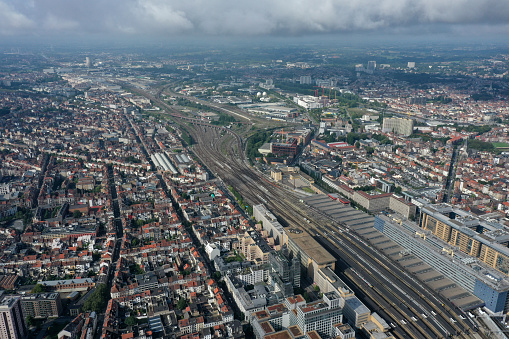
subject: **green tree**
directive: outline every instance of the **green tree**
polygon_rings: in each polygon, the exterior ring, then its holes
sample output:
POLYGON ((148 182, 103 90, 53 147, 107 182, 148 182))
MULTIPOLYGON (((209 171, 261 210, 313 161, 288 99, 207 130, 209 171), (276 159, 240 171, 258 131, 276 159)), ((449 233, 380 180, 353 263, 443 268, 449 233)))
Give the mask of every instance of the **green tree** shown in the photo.
POLYGON ((73 212, 73 216, 74 218, 78 218, 82 217, 82 212, 78 210, 77 210, 73 212))
POLYGON ((27 316, 25 320, 26 320, 26 323, 28 327, 31 327, 33 324, 33 317, 29 315, 30 316, 27 316))
POLYGON ((137 319, 133 316, 129 316, 131 317, 126 318, 124 322, 127 326, 135 326, 137 323, 137 319))
POLYGON ((182 298, 181 297, 177 303, 177 307, 180 311, 181 310, 185 309, 188 305, 188 303, 186 299, 182 298))
POLYGON ((40 284, 36 284, 34 288, 31 291, 31 293, 41 293, 46 291, 46 290, 45 286, 44 286, 40 284))
POLYGON ((103 312, 106 307, 108 300, 110 299, 110 295, 108 291, 108 288, 106 284, 99 284, 96 288, 92 295, 86 300, 83 306, 83 311, 94 311, 98 313, 103 312))

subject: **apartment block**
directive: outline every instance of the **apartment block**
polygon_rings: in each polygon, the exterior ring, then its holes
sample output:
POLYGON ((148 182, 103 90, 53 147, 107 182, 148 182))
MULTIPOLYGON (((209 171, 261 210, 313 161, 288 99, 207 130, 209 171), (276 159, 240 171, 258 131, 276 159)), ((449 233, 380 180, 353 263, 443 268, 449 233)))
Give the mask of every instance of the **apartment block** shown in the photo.
POLYGON ((39 318, 58 317, 62 311, 61 299, 58 293, 39 293, 37 294, 29 294, 21 297, 21 304, 23 311, 24 316, 31 316, 34 318, 39 318))

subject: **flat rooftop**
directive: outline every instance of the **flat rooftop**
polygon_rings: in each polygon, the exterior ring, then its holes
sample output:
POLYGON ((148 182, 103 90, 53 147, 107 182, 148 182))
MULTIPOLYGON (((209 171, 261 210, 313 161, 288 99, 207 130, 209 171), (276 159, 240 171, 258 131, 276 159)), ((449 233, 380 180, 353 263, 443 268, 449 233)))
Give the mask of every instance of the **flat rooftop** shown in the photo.
POLYGON ((303 230, 303 233, 298 233, 286 232, 287 236, 293 240, 299 247, 303 251, 314 261, 319 265, 325 265, 335 263, 336 259, 313 238, 310 234, 303 230))
POLYGON ((287 329, 282 331, 266 335, 262 338, 267 339, 292 339, 294 338, 287 329))

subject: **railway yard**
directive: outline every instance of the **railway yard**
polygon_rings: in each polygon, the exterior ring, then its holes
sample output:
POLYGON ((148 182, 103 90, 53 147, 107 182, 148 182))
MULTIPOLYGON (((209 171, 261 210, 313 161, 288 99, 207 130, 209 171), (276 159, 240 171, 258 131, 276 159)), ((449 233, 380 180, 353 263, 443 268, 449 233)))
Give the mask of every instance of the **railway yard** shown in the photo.
POLYGON ((208 168, 227 185, 235 187, 249 204, 264 204, 279 217, 281 223, 288 227, 304 228, 337 259, 336 273, 353 287, 356 293, 368 306, 390 322, 395 336, 402 338, 439 337, 455 336, 469 338, 477 327, 463 312, 446 300, 442 300, 435 296, 431 290, 404 272, 387 258, 373 249, 364 241, 347 229, 304 205, 295 193, 278 186, 250 167, 242 151, 242 138, 228 130, 200 122, 195 124, 185 126, 196 142, 193 146, 193 151, 208 168))
MULTIPOLYGON (((337 259, 335 273, 348 284, 359 298, 372 310, 380 314, 392 328, 392 332, 396 338, 444 338, 451 337, 462 338, 483 337, 482 332, 477 332, 478 326, 467 314, 449 301, 437 295, 428 287, 413 277, 390 259, 363 240, 345 224, 303 203, 305 196, 278 185, 250 166, 244 152, 245 135, 236 133, 230 129, 213 125, 195 118, 186 117, 159 98, 160 91, 157 98, 145 92, 145 95, 169 112, 170 118, 193 138, 193 145, 189 148, 225 187, 232 186, 243 196, 245 202, 251 205, 263 204, 276 215, 283 226, 303 230, 333 255, 337 259)), ((250 124, 243 125, 250 129, 250 124)))

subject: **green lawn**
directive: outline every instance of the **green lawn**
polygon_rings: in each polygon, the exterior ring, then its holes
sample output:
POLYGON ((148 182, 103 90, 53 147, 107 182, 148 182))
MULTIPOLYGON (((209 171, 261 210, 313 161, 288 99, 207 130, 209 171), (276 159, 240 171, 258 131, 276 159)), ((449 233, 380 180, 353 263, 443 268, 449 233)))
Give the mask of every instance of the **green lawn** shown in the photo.
POLYGON ((308 193, 316 193, 309 187, 302 187, 301 189, 304 191, 308 193))
POLYGON ((499 142, 496 142, 492 143, 495 148, 509 148, 509 143, 499 142))

